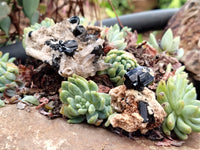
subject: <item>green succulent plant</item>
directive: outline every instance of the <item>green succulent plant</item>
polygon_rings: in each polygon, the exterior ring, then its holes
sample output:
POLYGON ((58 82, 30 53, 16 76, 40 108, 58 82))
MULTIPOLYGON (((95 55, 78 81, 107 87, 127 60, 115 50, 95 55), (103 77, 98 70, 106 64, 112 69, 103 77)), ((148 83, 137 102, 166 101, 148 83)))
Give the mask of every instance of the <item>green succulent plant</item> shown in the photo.
POLYGON ((124 49, 127 45, 127 43, 125 41, 125 37, 127 36, 127 32, 130 32, 131 30, 131 28, 125 27, 124 26, 120 32, 120 28, 118 24, 114 24, 116 25, 109 27, 111 28, 105 28, 101 33, 101 38, 104 39, 108 40, 108 42, 109 46, 113 48, 113 49, 124 50, 124 49))
POLYGON ((111 98, 108 94, 102 93, 98 93, 98 87, 95 82, 94 82, 90 80, 88 81, 82 77, 77 75, 73 74, 73 76, 68 78, 68 81, 63 81, 62 84, 60 91, 60 98, 63 104, 60 113, 69 118, 68 122, 71 123, 80 123, 86 119, 87 123, 91 124, 100 125, 103 120, 103 119, 107 119, 113 112, 112 107, 111 109, 110 102, 111 98))
POLYGON ((24 30, 23 39, 22 44, 23 42, 23 46, 25 49, 25 41, 24 43, 26 35, 27 34, 32 31, 34 31, 44 26, 45 27, 49 27, 54 25, 55 24, 53 20, 54 19, 46 18, 39 24, 40 23, 34 23, 36 24, 29 26, 31 27, 26 27, 24 30))
POLYGON ((180 59, 183 56, 184 52, 185 51, 181 48, 179 48, 180 41, 180 37, 179 36, 174 38, 173 39, 173 34, 171 29, 168 29, 164 34, 160 42, 157 42, 157 41, 154 34, 152 33, 150 34, 149 43, 151 46, 155 48, 158 52, 162 52, 165 51, 168 55, 178 58, 176 59, 180 59))
POLYGON ((12 62, 16 59, 14 58, 10 58, 9 60, 9 53, 5 53, 4 56, 1 51, 0 54, 0 93, 2 94, 5 90, 6 89, 8 88, 8 85, 16 84, 15 81, 17 77, 18 73, 19 75, 19 71, 18 67, 12 62))
POLYGON ((121 85, 124 83, 124 76, 128 69, 132 69, 139 65, 138 64, 134 58, 133 58, 134 56, 127 52, 118 50, 116 49, 114 49, 110 51, 109 52, 106 56, 104 60, 107 63, 109 63, 113 65, 109 68, 103 71, 98 72, 99 76, 101 74, 108 74, 111 81, 111 82, 115 84, 116 86, 121 85))
MULTIPOLYGON (((162 125, 163 132, 167 135, 170 135, 172 130, 173 130, 178 137, 183 140, 186 140, 191 132, 200 132, 200 101, 196 99, 196 91, 191 82, 189 85, 189 80, 187 79, 188 75, 182 70, 184 70, 184 66, 177 69, 177 70, 174 76, 169 77, 168 81, 161 80, 158 85, 156 92, 158 102, 162 105, 167 114, 167 116, 164 121, 162 125)), ((170 66, 167 67, 170 68, 170 66)))

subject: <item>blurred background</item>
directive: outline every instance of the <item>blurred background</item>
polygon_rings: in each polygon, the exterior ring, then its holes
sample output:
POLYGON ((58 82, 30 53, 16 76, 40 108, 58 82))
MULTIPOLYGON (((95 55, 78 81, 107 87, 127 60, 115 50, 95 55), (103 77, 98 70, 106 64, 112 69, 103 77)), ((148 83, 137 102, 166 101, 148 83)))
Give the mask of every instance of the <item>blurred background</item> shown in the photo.
POLYGON ((15 43, 16 42, 22 40, 23 30, 26 27, 32 24, 39 23, 46 17, 52 18, 55 22, 59 22, 65 19, 75 15, 86 18, 86 21, 93 22, 104 19, 123 15, 132 13, 139 12, 156 9, 177 8, 181 7, 187 0, 0 0, 0 47, 15 43))

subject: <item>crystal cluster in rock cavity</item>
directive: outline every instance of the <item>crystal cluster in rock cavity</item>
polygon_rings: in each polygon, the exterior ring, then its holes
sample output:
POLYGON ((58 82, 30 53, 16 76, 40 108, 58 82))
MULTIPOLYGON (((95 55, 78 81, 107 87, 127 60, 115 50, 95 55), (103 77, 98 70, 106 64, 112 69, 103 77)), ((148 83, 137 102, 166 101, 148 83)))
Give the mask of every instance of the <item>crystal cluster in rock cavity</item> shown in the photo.
POLYGON ((117 87, 110 90, 109 94, 111 97, 111 105, 113 108, 117 113, 112 115, 109 119, 110 124, 114 127, 118 127, 123 129, 128 132, 133 132, 139 130, 144 134, 145 133, 149 130, 157 127, 161 125, 165 118, 166 114, 164 110, 158 102, 156 101, 154 92, 145 87, 143 91, 139 91, 132 89, 127 89, 125 85, 122 85, 117 87))
MULTIPOLYGON (((68 20, 63 21, 54 25, 51 23, 48 27, 47 25, 43 26, 44 22, 40 25, 36 24, 24 30, 29 32, 24 34, 24 45, 26 52, 26 54, 58 68, 58 72, 61 76, 66 77, 72 76, 72 74, 76 74, 81 76, 85 78, 89 76, 94 76, 98 70, 99 71, 107 69, 110 65, 104 62, 103 59, 102 46, 105 41, 99 38, 97 34, 101 32, 101 28, 95 27, 86 27, 86 28, 79 24, 80 20, 76 15, 68 20)), ((49 20, 45 19, 49 22, 49 20)))

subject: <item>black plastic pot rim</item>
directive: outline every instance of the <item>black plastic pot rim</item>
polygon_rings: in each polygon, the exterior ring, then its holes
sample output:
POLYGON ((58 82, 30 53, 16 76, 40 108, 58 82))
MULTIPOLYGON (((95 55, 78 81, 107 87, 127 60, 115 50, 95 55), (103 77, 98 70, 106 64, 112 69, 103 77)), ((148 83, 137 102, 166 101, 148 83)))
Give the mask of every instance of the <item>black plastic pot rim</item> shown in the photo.
MULTIPOLYGON (((159 30, 164 28, 167 24, 169 20, 179 9, 157 9, 155 10, 147 11, 136 13, 129 14, 127 15, 119 16, 119 20, 120 20, 123 26, 127 26, 140 33, 141 32, 143 32, 153 30, 159 30)), ((117 23, 118 24, 117 18, 109 18, 111 19, 106 19, 102 20, 102 24, 106 26, 111 26, 117 23)), ((99 24, 99 22, 95 24, 99 24)))

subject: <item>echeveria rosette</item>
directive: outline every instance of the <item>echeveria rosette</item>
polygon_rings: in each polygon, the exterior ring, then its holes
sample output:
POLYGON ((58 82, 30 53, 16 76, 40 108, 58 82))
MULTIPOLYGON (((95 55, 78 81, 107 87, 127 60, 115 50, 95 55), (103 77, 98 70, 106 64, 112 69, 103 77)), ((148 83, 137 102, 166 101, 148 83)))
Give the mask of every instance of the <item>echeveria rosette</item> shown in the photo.
POLYGON ((37 30, 42 27, 49 27, 55 25, 54 21, 52 20, 54 19, 46 18, 39 24, 40 23, 34 23, 36 24, 32 25, 29 27, 24 28, 23 41, 22 41, 24 49, 25 47, 25 43, 24 43, 26 36, 26 34, 30 33, 29 32, 37 30))
POLYGON ((127 43, 125 41, 125 37, 127 36, 127 32, 130 32, 131 30, 131 28, 125 27, 122 28, 120 32, 120 28, 118 24, 114 24, 116 25, 109 27, 111 28, 105 28, 101 33, 101 37, 102 39, 106 39, 108 41, 108 45, 114 49, 123 50, 124 50, 127 45, 127 43))
POLYGON ((5 53, 4 56, 1 51, 0 54, 0 91, 1 95, 7 88, 9 88, 10 85, 16 85, 15 79, 16 80, 18 73, 19 75, 19 71, 18 67, 12 62, 16 59, 14 58, 9 58, 9 53, 5 53))
POLYGON ((94 82, 90 80, 88 81, 84 78, 74 74, 73 76, 68 78, 68 81, 63 81, 62 84, 60 91, 60 98, 63 104, 61 108, 60 113, 69 118, 68 122, 71 123, 80 123, 86 119, 87 123, 91 124, 100 125, 104 119, 107 119, 113 112, 112 107, 111 109, 110 103, 111 97, 107 94, 98 92, 98 87, 95 82, 94 82))
POLYGON ((159 52, 161 52, 165 51, 166 53, 167 54, 173 57, 177 57, 175 58, 179 59, 183 56, 184 52, 185 51, 181 48, 179 48, 180 41, 180 37, 179 36, 174 38, 173 35, 173 33, 171 29, 168 29, 164 34, 160 42, 157 42, 157 41, 154 34, 151 33, 150 35, 149 42, 147 42, 159 52))
POLYGON ((136 67, 137 66, 139 66, 134 58, 134 56, 130 53, 125 51, 121 51, 116 49, 114 49, 110 51, 109 52, 106 56, 104 60, 107 64, 108 63, 112 64, 112 66, 104 71, 98 72, 98 74, 108 74, 111 81, 113 83, 117 86, 123 84, 125 79, 124 78, 125 73, 130 69, 132 69, 136 67))
POLYGON ((171 135, 171 131, 173 130, 178 137, 183 140, 186 140, 191 132, 200 132, 200 101, 196 99, 196 91, 191 82, 189 85, 189 80, 187 79, 188 75, 182 70, 184 70, 184 66, 179 68, 176 72, 174 76, 169 77, 168 81, 161 80, 158 85, 156 92, 158 102, 162 105, 164 109, 167 113, 168 114, 164 121, 162 125, 163 132, 167 135, 171 135))

